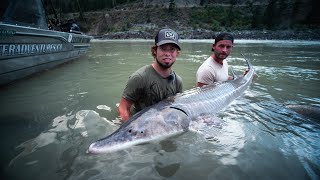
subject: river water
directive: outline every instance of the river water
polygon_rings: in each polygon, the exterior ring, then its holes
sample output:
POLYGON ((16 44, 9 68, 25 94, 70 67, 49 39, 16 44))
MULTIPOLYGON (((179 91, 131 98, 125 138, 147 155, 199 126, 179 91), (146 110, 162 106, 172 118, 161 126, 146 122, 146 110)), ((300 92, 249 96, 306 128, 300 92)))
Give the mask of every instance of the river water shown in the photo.
MULTIPOLYGON (((93 155, 85 153, 89 144, 111 133, 118 128, 117 104, 129 75, 143 65, 152 63, 150 52, 152 41, 144 40, 95 41, 87 55, 69 63, 0 88, 1 171, 2 179, 31 179, 35 180, 78 179, 197 179, 320 179, 320 120, 302 116, 287 108, 287 104, 298 104, 320 106, 320 41, 274 41, 236 40, 234 48, 228 61, 238 75, 247 68, 242 53, 249 59, 255 68, 258 76, 246 92, 218 114, 223 121, 222 128, 214 129, 216 136, 209 140, 192 131, 164 141, 135 146, 126 150, 108 154, 93 155)), ((173 69, 183 78, 184 90, 194 87, 196 70, 211 53, 211 40, 184 40, 182 44, 182 54, 178 58, 173 69)))

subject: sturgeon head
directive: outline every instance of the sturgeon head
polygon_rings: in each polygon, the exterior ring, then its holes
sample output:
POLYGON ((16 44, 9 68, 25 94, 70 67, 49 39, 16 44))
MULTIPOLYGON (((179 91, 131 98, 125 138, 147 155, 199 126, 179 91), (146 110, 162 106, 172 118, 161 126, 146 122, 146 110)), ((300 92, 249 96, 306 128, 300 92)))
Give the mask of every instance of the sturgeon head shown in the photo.
POLYGON ((180 134, 187 130, 190 122, 188 116, 182 111, 178 109, 172 108, 168 106, 164 106, 160 103, 150 107, 143 110, 135 115, 122 125, 121 124, 120 128, 110 135, 93 143, 89 146, 88 153, 105 153, 112 152, 124 149, 136 145, 146 143, 153 141, 160 140, 176 135, 180 134))

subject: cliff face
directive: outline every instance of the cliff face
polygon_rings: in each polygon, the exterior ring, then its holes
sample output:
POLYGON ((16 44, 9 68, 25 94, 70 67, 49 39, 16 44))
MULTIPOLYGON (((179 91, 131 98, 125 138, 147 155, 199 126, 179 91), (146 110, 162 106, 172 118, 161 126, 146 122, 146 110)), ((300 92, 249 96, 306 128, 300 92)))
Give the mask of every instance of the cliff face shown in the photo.
POLYGON ((178 30, 184 38, 197 37, 210 38, 210 33, 216 31, 240 31, 271 30, 302 31, 311 27, 315 29, 320 26, 320 11, 316 10, 320 1, 316 0, 148 0, 132 1, 128 0, 127 3, 117 5, 113 8, 100 11, 92 11, 83 13, 84 18, 80 18, 78 13, 69 14, 68 18, 73 18, 77 20, 83 31, 95 36, 103 36, 112 38, 131 37, 148 38, 156 32, 160 27, 169 27, 178 30))
POLYGON ((320 3, 318 0, 143 0, 143 7, 164 7, 169 8, 173 3, 175 7, 179 8, 186 7, 193 7, 216 6, 234 6, 236 9, 240 7, 244 7, 251 8, 251 12, 257 11, 261 11, 256 13, 262 14, 270 19, 270 24, 276 22, 280 21, 285 26, 293 23, 308 22, 315 22, 320 23, 320 14, 316 7, 319 7, 320 3), (272 20, 276 18, 278 20, 272 20))

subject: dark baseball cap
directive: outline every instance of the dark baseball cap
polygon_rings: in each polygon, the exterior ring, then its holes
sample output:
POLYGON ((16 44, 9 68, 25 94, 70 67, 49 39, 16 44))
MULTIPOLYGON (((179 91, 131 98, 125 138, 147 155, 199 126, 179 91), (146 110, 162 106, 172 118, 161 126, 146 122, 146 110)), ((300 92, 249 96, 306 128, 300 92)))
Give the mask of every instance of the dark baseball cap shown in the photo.
POLYGON ((230 40, 233 44, 234 40, 233 36, 229 33, 221 33, 217 35, 215 39, 215 44, 222 40, 230 40))
POLYGON ((174 44, 179 48, 177 49, 181 50, 178 39, 179 39, 178 34, 174 31, 171 29, 165 28, 167 29, 160 29, 155 38, 155 45, 160 46, 164 44, 166 44, 170 43, 174 44))

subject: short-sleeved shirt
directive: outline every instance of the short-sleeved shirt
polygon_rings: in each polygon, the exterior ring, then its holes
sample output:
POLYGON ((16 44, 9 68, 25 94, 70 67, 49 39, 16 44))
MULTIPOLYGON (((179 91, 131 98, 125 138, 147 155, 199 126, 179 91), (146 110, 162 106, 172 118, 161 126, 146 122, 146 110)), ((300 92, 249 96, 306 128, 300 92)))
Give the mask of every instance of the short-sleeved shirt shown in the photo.
POLYGON ((206 84, 213 84, 214 82, 218 82, 227 81, 229 76, 228 73, 228 64, 226 60, 223 61, 223 65, 222 65, 218 63, 210 56, 207 60, 203 62, 203 63, 198 69, 196 76, 197 82, 203 83, 206 84))
POLYGON ((150 106, 168 97, 176 94, 182 92, 182 78, 173 72, 172 71, 173 78, 169 79, 170 78, 165 78, 158 74, 152 66, 153 65, 146 65, 135 72, 130 76, 128 81, 123 92, 122 97, 133 102, 134 106, 133 113, 137 112, 141 110, 146 107, 150 106))

